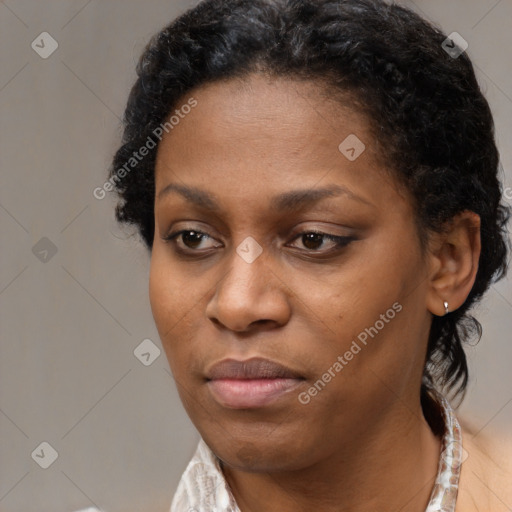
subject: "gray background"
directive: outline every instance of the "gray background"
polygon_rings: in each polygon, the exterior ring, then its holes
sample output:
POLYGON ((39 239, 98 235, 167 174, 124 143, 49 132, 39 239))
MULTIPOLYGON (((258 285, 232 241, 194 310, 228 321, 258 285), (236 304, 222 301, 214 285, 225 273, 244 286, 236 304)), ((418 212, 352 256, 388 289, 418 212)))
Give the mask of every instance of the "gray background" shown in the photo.
MULTIPOLYGON (((3 182, 0 191, 0 227, 3 247, 0 274, 1 325, 0 366, 0 512, 70 511, 95 505, 110 511, 168 511, 178 480, 199 438, 182 408, 163 352, 150 366, 144 366, 132 352, 147 337, 161 348, 147 295, 149 256, 136 237, 115 225, 112 197, 96 200, 91 191, 104 183, 107 168, 120 140, 120 120, 135 73, 135 62, 150 36, 195 2, 168 0, 135 1, 93 0, 44 1, 8 0, 0 4, 0 162, 3 182), (48 59, 42 59, 30 45, 45 30, 60 46, 48 59), (58 459, 47 469, 41 468, 31 454, 45 440, 58 452, 58 459)), ((418 0, 406 3, 440 25, 447 34, 457 30, 469 43, 468 53, 476 65, 478 77, 494 112, 508 195, 512 198, 512 77, 510 59, 512 44, 512 0, 418 0)), ((477 313, 485 328, 481 344, 468 350, 472 378, 467 398, 459 413, 470 417, 480 430, 512 427, 512 381, 510 376, 512 317, 512 283, 505 279, 493 287, 477 313)))

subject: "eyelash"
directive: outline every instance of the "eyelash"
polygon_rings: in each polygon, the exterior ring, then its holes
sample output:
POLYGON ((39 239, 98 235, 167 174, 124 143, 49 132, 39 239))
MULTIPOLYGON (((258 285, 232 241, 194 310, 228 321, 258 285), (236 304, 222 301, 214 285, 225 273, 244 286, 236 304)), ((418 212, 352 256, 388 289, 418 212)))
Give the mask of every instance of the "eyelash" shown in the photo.
MULTIPOLYGON (((297 234, 292 241, 294 241, 303 236, 309 234, 319 235, 335 243, 335 247, 331 250, 322 252, 318 250, 310 249, 306 249, 305 252, 308 252, 327 255, 331 253, 336 252, 345 247, 350 243, 355 240, 355 237, 343 236, 338 236, 315 230, 306 230, 297 234)), ((176 240, 182 234, 191 232, 203 237, 212 238, 208 234, 198 230, 192 229, 184 229, 170 234, 161 238, 167 243, 171 243, 174 245, 173 249, 178 253, 185 256, 194 256, 193 252, 197 256, 202 251, 200 250, 191 249, 185 250, 177 247, 176 240)))

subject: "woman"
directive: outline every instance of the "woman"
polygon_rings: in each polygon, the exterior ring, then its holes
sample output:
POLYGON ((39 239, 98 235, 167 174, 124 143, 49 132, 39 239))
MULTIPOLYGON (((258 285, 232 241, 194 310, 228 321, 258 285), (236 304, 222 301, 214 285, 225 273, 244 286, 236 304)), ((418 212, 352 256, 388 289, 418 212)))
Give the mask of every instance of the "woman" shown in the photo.
POLYGON ((171 511, 409 511, 504 511, 512 508, 510 447, 461 426, 448 398, 463 397, 469 374, 462 345, 480 332, 480 324, 468 313, 493 282, 505 275, 508 248, 506 226, 510 213, 502 201, 492 116, 464 49, 408 9, 374 0, 205 0, 153 37, 140 60, 137 79, 127 104, 123 143, 114 158, 110 180, 119 194, 118 221, 135 224, 151 253, 150 298, 154 318, 184 406, 202 438, 175 494, 171 511))

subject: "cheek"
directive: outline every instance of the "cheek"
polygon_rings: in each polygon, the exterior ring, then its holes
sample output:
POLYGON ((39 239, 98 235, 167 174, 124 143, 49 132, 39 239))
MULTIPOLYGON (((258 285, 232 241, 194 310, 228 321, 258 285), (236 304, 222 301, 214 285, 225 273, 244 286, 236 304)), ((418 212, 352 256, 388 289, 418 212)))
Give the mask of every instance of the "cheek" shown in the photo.
POLYGON ((363 256, 347 263, 339 268, 338 272, 331 272, 328 277, 318 279, 314 282, 309 280, 295 280, 291 286, 300 304, 304 306, 302 314, 319 327, 332 337, 340 341, 345 340, 352 336, 357 335, 359 331, 373 324, 399 297, 403 279, 398 269, 393 269, 379 258, 371 258, 363 256))
POLYGON ((149 280, 149 296, 152 313, 162 343, 168 355, 172 347, 171 340, 175 339, 178 334, 182 329, 187 320, 187 314, 193 306, 188 303, 190 299, 190 295, 184 287, 176 273, 171 270, 170 266, 156 249, 152 255, 149 280))
POLYGON ((197 282, 191 276, 182 274, 169 262, 164 250, 154 249, 152 254, 149 279, 149 296, 152 313, 162 345, 165 351, 172 371, 175 376, 182 379, 191 365, 191 361, 198 353, 200 341, 197 336, 199 311, 204 305, 201 299, 205 294, 208 287, 200 287, 197 282))
POLYGON ((360 401, 363 396, 371 403, 381 399, 387 384, 390 388, 399 389, 403 381, 410 379, 409 371, 416 372, 422 365, 423 340, 421 335, 422 323, 415 312, 421 299, 421 289, 411 294, 421 270, 417 254, 409 249, 404 253, 397 245, 389 244, 387 248, 380 248, 368 253, 330 278, 330 282, 321 289, 301 289, 301 295, 308 306, 307 313, 315 322, 320 318, 323 325, 322 353, 311 357, 319 377, 333 367, 338 355, 343 357, 342 370, 332 369, 336 376, 329 385, 330 392, 323 393, 317 404, 330 399, 347 403, 360 401))
POLYGON ((149 296, 151 308, 156 325, 160 333, 161 337, 166 327, 168 328, 167 324, 171 325, 169 316, 175 309, 171 306, 176 302, 176 298, 173 294, 173 287, 169 285, 168 278, 165 268, 159 260, 158 256, 153 253, 151 261, 149 283, 149 296))
POLYGON ((159 329, 169 329, 188 314, 192 310, 197 299, 195 289, 196 283, 189 276, 185 276, 172 263, 166 253, 166 249, 156 245, 153 249, 151 260, 149 282, 149 295, 151 307, 156 324, 159 329))

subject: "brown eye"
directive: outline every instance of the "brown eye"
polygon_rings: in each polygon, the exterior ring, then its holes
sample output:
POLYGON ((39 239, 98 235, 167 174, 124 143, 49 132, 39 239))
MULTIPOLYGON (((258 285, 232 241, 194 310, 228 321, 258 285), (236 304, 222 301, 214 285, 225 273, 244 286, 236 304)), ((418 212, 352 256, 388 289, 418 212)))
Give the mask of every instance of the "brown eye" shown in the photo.
POLYGON ((189 248, 196 249, 201 242, 205 235, 202 234, 195 231, 183 231, 181 234, 181 239, 185 245, 189 248))
MULTIPOLYGON (((307 231, 299 234, 294 240, 300 239, 304 247, 309 251, 319 252, 317 251, 325 245, 325 240, 331 241, 331 249, 335 250, 338 248, 344 247, 355 239, 352 237, 338 236, 326 233, 314 231, 307 231)), ((326 252, 330 252, 328 248, 326 252)))
POLYGON ((324 235, 317 233, 307 233, 302 235, 302 242, 306 248, 311 249, 320 249, 323 244, 325 237, 324 235))
POLYGON ((201 247, 201 244, 205 241, 212 238, 207 234, 197 230, 182 230, 163 237, 163 241, 174 243, 177 251, 185 253, 189 250, 195 252, 199 252, 205 249, 209 249, 217 246, 201 247))

